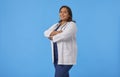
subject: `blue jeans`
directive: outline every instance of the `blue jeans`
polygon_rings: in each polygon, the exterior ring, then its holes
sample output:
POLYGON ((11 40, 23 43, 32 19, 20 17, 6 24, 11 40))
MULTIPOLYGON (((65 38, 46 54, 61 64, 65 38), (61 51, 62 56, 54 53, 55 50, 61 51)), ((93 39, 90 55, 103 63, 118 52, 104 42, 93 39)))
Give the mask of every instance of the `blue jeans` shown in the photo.
POLYGON ((69 71, 72 67, 74 65, 62 65, 54 64, 55 70, 55 77, 69 77, 69 71))

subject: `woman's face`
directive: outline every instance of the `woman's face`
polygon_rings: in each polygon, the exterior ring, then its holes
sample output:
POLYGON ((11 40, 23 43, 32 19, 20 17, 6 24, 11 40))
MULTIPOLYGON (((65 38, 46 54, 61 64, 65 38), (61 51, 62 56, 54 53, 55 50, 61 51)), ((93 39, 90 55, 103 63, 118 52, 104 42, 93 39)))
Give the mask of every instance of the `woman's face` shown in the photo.
POLYGON ((60 11, 59 16, 60 14, 60 18, 63 22, 64 21, 68 20, 69 16, 69 14, 67 10, 67 8, 62 8, 60 11))

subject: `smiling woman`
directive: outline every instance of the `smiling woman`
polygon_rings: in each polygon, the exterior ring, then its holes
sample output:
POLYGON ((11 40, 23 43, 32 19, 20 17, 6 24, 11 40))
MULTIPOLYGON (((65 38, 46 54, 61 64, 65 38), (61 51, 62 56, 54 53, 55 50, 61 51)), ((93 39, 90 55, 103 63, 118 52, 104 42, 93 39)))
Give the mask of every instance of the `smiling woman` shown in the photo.
POLYGON ((56 24, 55 24, 47 30, 45 31, 44 35, 48 38, 49 38, 52 44, 51 43, 52 47, 52 55, 54 56, 52 56, 55 69, 55 77, 69 77, 69 71, 74 64, 76 64, 77 47, 76 42, 76 25, 74 21, 72 19, 72 13, 71 9, 67 6, 62 6, 59 11, 60 21, 56 24))
POLYGON ((60 22, 63 22, 67 20, 68 21, 72 21, 72 12, 70 8, 66 6, 62 6, 59 11, 61 21, 60 19, 60 22))
POLYGON ((53 77, 54 70, 50 61, 51 54, 50 50, 49 41, 53 42, 52 43, 52 48, 54 51, 58 51, 55 55, 56 57, 54 57, 54 52, 52 51, 53 56, 53 62, 57 61, 57 57, 58 58, 57 67, 55 67, 57 72, 60 73, 58 67, 62 68, 65 65, 73 65, 76 61, 76 55, 76 51, 72 50, 76 44, 73 40, 75 40, 76 24, 77 24, 77 53, 77 65, 74 65, 70 71, 70 77, 120 77, 120 0, 0 0, 0 77, 53 77), (47 29, 48 26, 57 21, 59 21, 52 28, 45 32, 47 37, 51 37, 51 41, 43 36, 43 32, 47 29), (73 19, 69 18, 64 20, 67 22, 62 23, 64 17, 67 12, 67 16, 74 18, 77 23, 73 22, 73 19), (63 9, 61 5, 69 5, 72 10, 72 15, 69 9, 63 6, 63 9), (63 10, 65 11, 66 8, 66 13, 63 15, 63 10), (59 26, 59 27, 55 32, 54 30, 59 26), (59 10, 60 6, 62 9, 59 10), (72 41, 70 42, 69 41, 72 39, 72 41), (68 44, 71 43, 75 44, 68 44), (54 44, 54 49, 53 47, 54 44), (57 56, 58 52, 58 57, 57 56))

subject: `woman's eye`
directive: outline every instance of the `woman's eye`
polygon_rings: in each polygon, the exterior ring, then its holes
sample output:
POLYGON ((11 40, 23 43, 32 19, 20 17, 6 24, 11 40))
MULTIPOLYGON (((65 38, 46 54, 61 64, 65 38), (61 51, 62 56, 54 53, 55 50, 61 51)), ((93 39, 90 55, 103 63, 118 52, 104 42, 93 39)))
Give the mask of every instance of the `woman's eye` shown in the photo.
POLYGON ((59 12, 62 13, 68 13, 66 11, 64 12, 59 12))

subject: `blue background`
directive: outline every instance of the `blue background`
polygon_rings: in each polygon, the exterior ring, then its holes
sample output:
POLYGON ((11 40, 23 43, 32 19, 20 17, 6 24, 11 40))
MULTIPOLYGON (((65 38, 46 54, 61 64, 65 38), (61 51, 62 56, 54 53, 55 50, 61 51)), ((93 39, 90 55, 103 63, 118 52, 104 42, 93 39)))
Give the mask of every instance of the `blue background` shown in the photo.
POLYGON ((59 20, 59 12, 58 14, 59 9, 62 5, 66 5, 70 6, 73 12, 73 19, 77 22, 77 26, 78 30, 77 35, 78 53, 77 64, 71 69, 70 73, 71 77, 120 77, 120 0, 0 0, 0 77, 54 77, 54 68, 51 59, 51 50, 50 43, 48 39, 44 37, 43 32, 48 28, 59 20))

